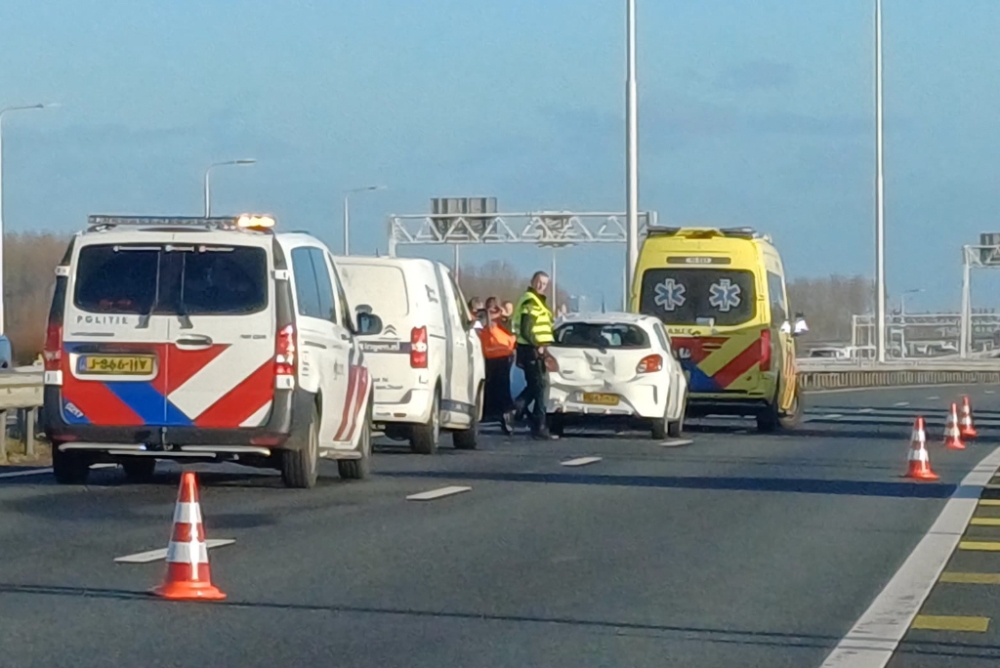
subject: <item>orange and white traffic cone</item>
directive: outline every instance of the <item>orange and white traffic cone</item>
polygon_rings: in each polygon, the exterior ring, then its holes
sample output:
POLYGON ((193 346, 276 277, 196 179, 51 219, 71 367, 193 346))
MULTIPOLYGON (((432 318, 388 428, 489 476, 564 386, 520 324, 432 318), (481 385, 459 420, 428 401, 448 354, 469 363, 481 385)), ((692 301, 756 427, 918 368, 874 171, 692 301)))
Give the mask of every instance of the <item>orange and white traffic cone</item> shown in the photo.
POLYGON ((924 417, 917 417, 914 426, 911 438, 911 445, 908 457, 908 470, 904 477, 924 481, 934 481, 939 479, 938 475, 932 471, 926 446, 926 435, 924 417))
POLYGON ((208 553, 200 508, 197 478, 193 472, 183 472, 181 478, 175 510, 172 536, 167 551, 167 571, 164 583, 153 589, 152 593, 168 600, 222 600, 227 596, 211 583, 208 553))
POLYGON ((947 449, 956 450, 964 450, 966 446, 962 442, 957 410, 957 405, 952 402, 950 412, 945 426, 944 445, 947 449))
POLYGON ((970 440, 976 439, 978 435, 973 423, 971 407, 968 396, 963 396, 963 403, 960 424, 960 434, 963 439, 970 440))

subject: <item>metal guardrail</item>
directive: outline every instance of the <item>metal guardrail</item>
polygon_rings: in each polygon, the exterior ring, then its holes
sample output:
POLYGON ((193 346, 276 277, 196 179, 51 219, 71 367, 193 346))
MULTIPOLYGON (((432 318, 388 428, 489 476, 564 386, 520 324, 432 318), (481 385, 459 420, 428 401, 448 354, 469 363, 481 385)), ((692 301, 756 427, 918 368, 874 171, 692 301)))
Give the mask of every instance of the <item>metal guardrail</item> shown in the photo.
POLYGON ((1000 360, 942 360, 913 362, 903 361, 884 364, 852 364, 850 360, 812 360, 808 363, 801 359, 798 363, 799 371, 799 387, 805 391, 932 385, 975 384, 1000 384, 1000 360))
POLYGON ((19 427, 19 432, 23 435, 25 443, 25 455, 34 456, 35 435, 38 409, 43 404, 43 373, 33 369, 29 371, 16 371, 0 374, 0 461, 7 461, 7 428, 9 411, 17 411, 19 427))

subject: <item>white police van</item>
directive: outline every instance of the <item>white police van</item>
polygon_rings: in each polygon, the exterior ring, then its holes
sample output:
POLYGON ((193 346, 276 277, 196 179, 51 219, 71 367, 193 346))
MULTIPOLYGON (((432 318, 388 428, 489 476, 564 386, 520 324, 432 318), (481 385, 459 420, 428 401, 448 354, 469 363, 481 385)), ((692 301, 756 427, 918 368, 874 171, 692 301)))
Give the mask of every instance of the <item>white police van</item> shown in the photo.
POLYGON ((319 457, 336 459, 342 478, 365 478, 371 458, 371 381, 355 336, 380 332, 381 320, 362 306, 357 315, 349 309, 329 251, 319 240, 302 233, 273 233, 273 218, 246 215, 235 218, 172 218, 91 216, 87 231, 76 234, 56 271, 57 281, 48 323, 45 350, 43 426, 52 442, 54 473, 59 483, 83 483, 93 462, 121 463, 130 479, 150 478, 158 458, 186 461, 236 461, 245 465, 279 468, 286 486, 308 488, 316 483, 319 457))
POLYGON ((447 268, 442 264, 419 258, 377 258, 352 256, 335 258, 349 301, 370 305, 382 318, 385 327, 378 333, 367 333, 359 338, 372 374, 374 387, 373 419, 375 426, 391 438, 409 439, 413 452, 428 454, 436 453, 442 429, 451 431, 454 447, 471 450, 477 446, 477 432, 483 409, 485 378, 485 365, 480 340, 460 289, 447 268))

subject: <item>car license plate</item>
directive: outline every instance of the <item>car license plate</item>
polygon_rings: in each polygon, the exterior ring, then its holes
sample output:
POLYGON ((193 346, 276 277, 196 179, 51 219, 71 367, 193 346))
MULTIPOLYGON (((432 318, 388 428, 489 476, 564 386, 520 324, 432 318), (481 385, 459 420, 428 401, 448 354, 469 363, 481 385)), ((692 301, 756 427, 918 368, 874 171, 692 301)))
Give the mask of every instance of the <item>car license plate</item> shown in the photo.
POLYGON ((600 393, 583 393, 583 403, 606 406, 617 406, 619 403, 619 396, 614 394, 600 393))
POLYGON ((149 375, 153 373, 155 360, 154 356, 136 355, 81 355, 78 360, 77 367, 78 372, 84 374, 117 375, 149 375))

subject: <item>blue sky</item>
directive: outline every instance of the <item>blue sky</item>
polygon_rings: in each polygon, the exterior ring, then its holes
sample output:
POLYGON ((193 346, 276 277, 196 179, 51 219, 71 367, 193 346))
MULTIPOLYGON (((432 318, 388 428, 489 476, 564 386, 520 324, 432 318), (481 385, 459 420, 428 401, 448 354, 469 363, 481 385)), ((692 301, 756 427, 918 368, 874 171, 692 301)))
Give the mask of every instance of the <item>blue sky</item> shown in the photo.
MULTIPOLYGON (((244 0, 4 0, 0 5, 0 106, 47 101, 62 103, 58 109, 12 115, 5 120, 5 219, 10 230, 76 230, 92 212, 197 214, 201 208, 201 172, 210 161, 253 156, 259 164, 215 173, 213 205, 216 211, 270 210, 289 228, 310 230, 341 249, 340 192, 346 188, 382 182, 390 188, 354 199, 352 235, 355 250, 385 249, 385 215, 424 212, 433 196, 494 195, 504 210, 624 208, 623 132, 624 0, 328 0, 324 2, 244 0)), ((754 226, 773 235, 791 276, 870 273, 873 262, 873 0, 700 0, 639 0, 641 165, 641 206, 659 212, 661 222, 754 226)), ((992 0, 885 0, 888 277, 890 294, 921 287, 927 292, 907 301, 916 308, 958 306, 961 243, 974 243, 980 231, 1000 230, 997 207, 1000 4, 992 0)), ((620 295, 619 249, 574 248, 561 253, 560 282, 575 293, 620 295)), ((472 263, 516 255, 526 271, 549 264, 548 251, 506 248, 472 249, 463 255, 472 263)), ((977 275, 976 305, 993 305, 990 295, 1000 279, 977 275)))

